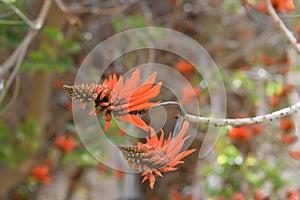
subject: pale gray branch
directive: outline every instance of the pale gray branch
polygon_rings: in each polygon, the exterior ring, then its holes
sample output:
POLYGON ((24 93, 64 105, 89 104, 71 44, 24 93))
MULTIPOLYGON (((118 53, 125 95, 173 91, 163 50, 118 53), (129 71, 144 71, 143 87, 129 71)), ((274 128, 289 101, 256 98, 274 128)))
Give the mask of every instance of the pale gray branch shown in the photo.
MULTIPOLYGON (((0 103, 2 102, 5 96, 13 82, 15 78, 21 64, 22 63, 25 56, 30 43, 34 38, 42 27, 48 14, 52 1, 53 0, 45 0, 43 5, 42 6, 41 11, 38 16, 34 23, 30 25, 30 28, 26 36, 14 51, 11 56, 7 59, 1 67, 1 70, 3 74, 10 70, 14 65, 14 68, 12 72, 9 76, 8 80, 0 94, 0 103)), ((17 13, 24 21, 28 20, 32 23, 19 9, 12 5, 7 3, 13 11, 17 13)))
POLYGON ((271 0, 266 0, 265 2, 269 13, 271 17, 272 17, 274 22, 284 34, 287 38, 291 44, 296 50, 300 55, 300 45, 297 41, 297 40, 292 33, 287 27, 284 23, 280 18, 273 7, 270 1, 271 0))
POLYGON ((119 13, 128 8, 132 3, 129 1, 126 2, 126 3, 110 8, 102 8, 92 7, 76 6, 78 7, 67 6, 60 0, 55 0, 55 1, 58 6, 63 12, 67 12, 75 14, 80 14, 89 13, 99 15, 110 15, 119 13))
POLYGON ((181 116, 186 120, 192 122, 209 124, 217 126, 231 125, 233 126, 249 124, 263 123, 264 122, 270 121, 281 118, 288 115, 295 113, 299 110, 300 110, 300 101, 290 106, 277 111, 273 112, 269 114, 261 115, 249 118, 242 118, 228 119, 216 118, 202 117, 188 114, 182 106, 182 105, 176 102, 169 101, 167 102, 163 102, 154 107, 163 106, 176 106, 180 111, 181 116))
POLYGON ((33 29, 37 29, 36 24, 31 21, 21 10, 12 4, 2 0, 0 1, 3 2, 5 4, 19 16, 29 27, 33 29))

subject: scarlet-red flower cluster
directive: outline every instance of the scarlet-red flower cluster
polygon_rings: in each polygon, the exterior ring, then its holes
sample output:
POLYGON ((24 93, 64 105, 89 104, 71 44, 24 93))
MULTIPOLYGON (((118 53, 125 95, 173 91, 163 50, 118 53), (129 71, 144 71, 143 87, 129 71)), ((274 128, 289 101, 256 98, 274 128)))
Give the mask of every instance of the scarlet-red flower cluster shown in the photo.
POLYGON ((288 189, 290 190, 286 190, 286 199, 289 200, 298 200, 300 197, 300 191, 296 189, 288 189))
POLYGON ((196 99, 200 97, 200 91, 198 87, 195 87, 191 89, 189 86, 185 86, 187 87, 183 87, 182 91, 182 95, 183 97, 181 101, 180 99, 179 103, 183 104, 181 105, 186 105, 191 103, 194 100, 198 100, 196 99))
POLYGON ((291 150, 289 153, 290 157, 291 157, 295 159, 300 159, 300 150, 291 150))
POLYGON ((164 134, 163 130, 159 139, 154 129, 150 127, 151 138, 146 138, 146 144, 139 142, 134 146, 119 146, 119 148, 123 154, 124 158, 128 161, 128 163, 132 168, 137 170, 141 172, 144 177, 142 182, 149 180, 150 184, 150 188, 153 188, 155 183, 156 177, 158 176, 163 177, 162 172, 168 172, 176 170, 176 165, 183 163, 182 159, 188 155, 195 151, 195 149, 188 150, 186 151, 182 151, 183 146, 185 141, 190 137, 188 136, 184 136, 188 128, 189 124, 188 122, 184 122, 181 130, 173 140, 171 132, 166 141, 164 138, 164 134))
MULTIPOLYGON (((271 0, 271 3, 274 8, 277 11, 275 12, 282 13, 289 12, 294 10, 294 5, 293 0, 271 0)), ((262 2, 256 4, 254 7, 259 11, 264 13, 268 13, 268 11, 266 5, 265 0, 260 1, 262 2)))
POLYGON ((243 196, 244 195, 238 192, 236 192, 235 194, 234 192, 233 199, 234 200, 245 200, 245 197, 243 196))
POLYGON ((230 130, 228 134, 228 137, 232 140, 238 140, 244 142, 248 142, 252 137, 253 136, 259 135, 262 131, 262 127, 259 125, 251 125, 247 126, 241 126, 235 127, 230 130))
POLYGON ((70 152, 76 147, 77 147, 78 144, 77 143, 74 139, 74 138, 70 136, 71 137, 60 136, 56 138, 55 143, 56 148, 60 150, 65 153, 69 153, 70 152))
POLYGON ((295 125, 294 121, 289 118, 285 118, 281 120, 280 125, 280 136, 282 143, 287 144, 291 144, 297 141, 297 138, 295 134, 294 133, 295 129, 295 125))
POLYGON ((184 75, 184 76, 188 78, 189 76, 190 78, 191 74, 194 70, 194 69, 193 65, 189 62, 185 60, 181 60, 175 64, 174 68, 184 75))
POLYGON ((30 177, 35 180, 38 181, 39 181, 45 184, 49 184, 51 183, 51 179, 49 167, 48 165, 39 165, 37 166, 36 166, 31 170, 30 177))
POLYGON ((274 107, 278 106, 279 102, 284 98, 282 97, 285 97, 292 91, 293 87, 293 85, 289 84, 283 84, 280 91, 279 92, 274 94, 269 98, 269 102, 270 106, 274 107))
POLYGON ((112 118, 112 114, 119 120, 125 122, 129 122, 146 131, 150 130, 145 122, 135 115, 144 113, 146 109, 147 109, 158 104, 157 102, 148 102, 152 99, 159 95, 162 83, 160 82, 155 85, 154 83, 157 73, 153 72, 150 76, 142 85, 138 86, 140 79, 140 69, 138 68, 132 73, 131 77, 124 82, 121 75, 118 79, 116 74, 112 75, 101 84, 86 84, 71 86, 63 86, 71 99, 75 102, 79 101, 83 110, 88 102, 94 105, 94 109, 89 114, 94 115, 104 113, 103 117, 106 121, 105 130, 109 128, 112 118))

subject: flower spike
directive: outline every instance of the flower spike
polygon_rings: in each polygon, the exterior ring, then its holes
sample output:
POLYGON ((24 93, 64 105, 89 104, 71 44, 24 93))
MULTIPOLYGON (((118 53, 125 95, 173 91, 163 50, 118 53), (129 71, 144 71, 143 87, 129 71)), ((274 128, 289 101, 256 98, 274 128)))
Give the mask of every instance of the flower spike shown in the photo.
POLYGON ((93 115, 104 113, 104 118, 106 121, 105 130, 108 130, 113 114, 118 120, 131 123, 144 130, 149 132, 149 127, 143 120, 136 116, 138 114, 144 114, 146 110, 158 104, 160 102, 148 102, 159 95, 162 83, 160 82, 156 84, 154 82, 157 74, 156 72, 152 73, 148 79, 140 86, 138 86, 140 79, 140 70, 138 67, 124 83, 122 75, 118 79, 116 74, 112 75, 101 84, 85 84, 70 86, 65 85, 63 86, 72 101, 81 103, 81 108, 85 109, 87 103, 93 104, 95 108, 91 110, 90 114, 93 115))
POLYGON ((142 182, 149 180, 151 190, 154 186, 155 182, 157 176, 162 177, 162 172, 166 172, 175 171, 177 165, 183 163, 182 159, 195 151, 197 149, 186 150, 188 151, 181 151, 185 141, 190 136, 184 136, 188 128, 189 124, 186 120, 183 124, 182 128, 176 137, 172 141, 172 132, 169 136, 165 141, 163 131, 161 131, 161 135, 159 138, 156 134, 154 129, 150 127, 151 138, 146 138, 146 143, 144 144, 140 142, 133 146, 118 146, 124 157, 127 161, 130 167, 141 172, 144 177, 142 182))

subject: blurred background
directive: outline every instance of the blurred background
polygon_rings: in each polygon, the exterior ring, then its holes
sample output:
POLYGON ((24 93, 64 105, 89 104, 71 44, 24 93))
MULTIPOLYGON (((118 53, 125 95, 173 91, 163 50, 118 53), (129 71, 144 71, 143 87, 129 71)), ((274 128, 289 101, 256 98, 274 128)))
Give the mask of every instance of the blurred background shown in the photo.
MULTIPOLYGON (((8 0, 0 0, 0 161, 0 199, 26 200, 31 199, 68 199, 72 200, 81 199, 172 200, 225 199, 287 199, 294 200, 300 198, 299 162, 288 155, 290 150, 300 148, 297 138, 299 131, 300 115, 296 114, 264 124, 233 127, 225 127, 213 151, 206 157, 199 160, 197 152, 187 157, 175 172, 165 173, 163 178, 158 178, 154 189, 150 189, 148 183, 142 184, 140 174, 129 174, 109 168, 95 160, 85 149, 78 138, 72 115, 72 104, 62 87, 65 84, 73 85, 77 70, 89 52, 98 44, 113 35, 129 29, 151 26, 164 27, 184 33, 201 44, 213 59, 220 70, 226 91, 226 103, 222 95, 217 98, 220 105, 226 104, 227 118, 252 117, 280 109, 299 101, 300 81, 300 63, 299 56, 285 37, 274 24, 272 18, 268 15, 263 2, 252 0, 110 0, 24 0, 20 1, 8 0)), ((211 99, 207 86, 214 81, 206 83, 192 65, 177 55, 161 50, 150 51, 146 49, 128 53, 110 64, 104 74, 107 78, 111 73, 124 74, 133 67, 149 62, 150 54, 155 56, 153 62, 164 64, 174 68, 188 79, 193 88, 185 87, 180 88, 182 94, 181 99, 177 99, 164 89, 158 99, 179 101, 189 113, 194 113, 195 109, 191 104, 192 99, 196 99, 201 109, 201 115, 210 117, 211 99)), ((300 34, 300 0, 271 1, 279 15, 297 39, 300 34)), ((199 150, 205 137, 209 140, 210 136, 206 135, 207 125, 200 124, 196 127, 197 135, 190 146, 199 150)), ((110 139, 119 143, 126 143, 126 135, 113 123, 107 133, 110 139)), ((167 133, 174 128, 176 109, 169 107, 167 121, 164 129, 167 133)))

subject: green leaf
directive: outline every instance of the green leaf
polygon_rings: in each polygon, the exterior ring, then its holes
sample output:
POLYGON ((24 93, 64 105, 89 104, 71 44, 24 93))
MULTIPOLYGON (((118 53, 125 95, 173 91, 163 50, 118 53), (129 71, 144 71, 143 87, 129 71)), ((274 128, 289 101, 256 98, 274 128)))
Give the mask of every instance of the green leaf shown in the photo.
POLYGON ((48 36, 58 41, 62 41, 63 39, 63 35, 60 29, 51 27, 44 27, 43 29, 43 33, 47 36, 48 36))
MULTIPOLYGON (((6 29, 5 36, 7 39, 9 43, 15 44, 19 44, 22 40, 23 37, 22 37, 20 33, 16 33, 15 31, 7 30, 6 29)), ((21 29, 22 25, 20 28, 20 26, 17 28, 21 29)))
POLYGON ((265 89, 265 92, 267 96, 270 96, 274 94, 278 94, 280 92, 281 88, 281 83, 268 82, 265 89))
POLYGON ((0 19, 0 24, 3 25, 24 25, 24 22, 19 20, 6 20, 0 19))
POLYGON ((40 51, 35 51, 33 50, 28 52, 28 57, 33 60, 40 61, 44 59, 45 59, 45 57, 44 53, 40 51))
POLYGON ((113 27, 116 32, 120 31, 122 28, 123 24, 120 18, 115 19, 112 23, 113 27))
POLYGON ((144 27, 146 26, 146 21, 141 15, 137 15, 133 17, 129 17, 128 20, 128 22, 130 26, 131 27, 135 28, 144 27))
POLYGON ((33 136, 37 134, 38 132, 38 126, 35 120, 33 119, 29 119, 23 123, 21 127, 21 132, 29 136, 33 136))
POLYGON ((206 176, 212 173, 214 173, 214 171, 213 167, 209 166, 206 166, 204 167, 203 168, 201 171, 201 174, 204 176, 206 176))
POLYGON ((256 173, 249 171, 250 172, 246 172, 246 180, 255 185, 257 183, 261 180, 260 179, 258 175, 256 173))

